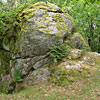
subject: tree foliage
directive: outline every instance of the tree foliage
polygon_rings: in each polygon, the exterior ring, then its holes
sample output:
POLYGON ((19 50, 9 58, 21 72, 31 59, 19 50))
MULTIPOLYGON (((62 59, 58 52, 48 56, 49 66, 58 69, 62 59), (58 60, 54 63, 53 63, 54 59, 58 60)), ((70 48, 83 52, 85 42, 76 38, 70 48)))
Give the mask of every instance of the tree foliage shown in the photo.
POLYGON ((76 24, 77 30, 77 31, 81 33, 86 40, 88 40, 88 42, 90 46, 92 51, 100 52, 100 5, 99 1, 94 0, 96 1, 94 1, 80 0, 76 3, 75 1, 75 3, 73 2, 68 5, 70 6, 64 7, 63 8, 63 9, 67 9, 67 10, 71 15, 74 19, 76 24))

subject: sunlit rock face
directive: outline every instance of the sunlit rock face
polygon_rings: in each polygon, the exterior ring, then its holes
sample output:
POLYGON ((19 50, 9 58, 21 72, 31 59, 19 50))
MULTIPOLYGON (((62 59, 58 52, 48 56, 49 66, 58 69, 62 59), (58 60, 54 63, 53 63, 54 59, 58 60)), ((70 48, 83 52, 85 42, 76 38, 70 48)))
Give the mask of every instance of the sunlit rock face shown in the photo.
POLYGON ((58 42, 62 43, 64 38, 65 37, 67 36, 75 30, 75 25, 72 19, 69 15, 62 12, 60 8, 53 4, 44 2, 39 2, 29 8, 24 9, 24 10, 19 13, 18 17, 22 23, 23 21, 24 20, 25 20, 24 24, 22 24, 22 29, 21 33, 22 33, 20 45, 21 52, 21 56, 30 56, 34 55, 36 56, 45 55, 48 50, 48 48, 52 45, 53 45, 58 42))

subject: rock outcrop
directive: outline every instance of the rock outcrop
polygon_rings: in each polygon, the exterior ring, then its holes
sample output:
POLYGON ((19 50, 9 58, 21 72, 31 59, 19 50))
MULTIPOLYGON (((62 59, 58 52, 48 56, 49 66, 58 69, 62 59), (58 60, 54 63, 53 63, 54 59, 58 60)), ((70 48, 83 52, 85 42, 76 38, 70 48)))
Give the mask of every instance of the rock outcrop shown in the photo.
POLYGON ((65 13, 63 13, 61 9, 55 5, 48 2, 49 3, 43 2, 39 2, 29 7, 25 8, 22 10, 17 14, 17 18, 20 23, 20 29, 17 31, 16 36, 16 40, 14 39, 15 37, 11 38, 9 42, 7 38, 4 38, 4 41, 7 41, 2 43, 2 51, 0 51, 0 65, 9 66, 9 59, 10 61, 10 67, 13 67, 17 69, 22 69, 23 76, 24 75, 26 75, 31 68, 36 69, 42 66, 50 61, 50 60, 46 55, 49 50, 50 47, 55 44, 59 42, 59 43, 63 43, 65 37, 66 37, 70 34, 75 31, 75 25, 71 16, 65 13), (4 60, 5 62, 7 64, 4 64, 4 60), (15 62, 14 63, 14 64, 11 63, 15 62), (16 63, 15 61, 16 59, 16 63))
MULTIPOLYGON (((37 70, 43 66, 48 63, 52 60, 47 54, 49 52, 49 48, 57 43, 63 43, 65 38, 67 37, 74 32, 75 32, 75 26, 74 22, 72 18, 69 14, 65 13, 57 6, 48 2, 39 2, 29 7, 27 7, 23 9, 16 15, 17 19, 20 24, 20 27, 18 27, 14 30, 17 31, 12 33, 15 34, 10 36, 12 37, 4 37, 3 42, 1 43, 0 60, 0 75, 2 74, 3 76, 8 75, 12 76, 13 79, 14 74, 17 73, 16 70, 21 70, 22 72, 21 77, 26 77, 30 72, 31 71, 37 70)), ((0 77, 1 81, 2 79, 2 77, 0 77)))
POLYGON ((75 25, 70 15, 63 13, 60 8, 53 4, 44 2, 39 2, 37 3, 31 7, 23 9, 21 12, 19 12, 17 16, 20 21, 21 26, 21 30, 18 34, 18 40, 16 44, 16 47, 19 48, 20 54, 13 56, 14 59, 16 59, 16 63, 14 65, 16 69, 20 69, 22 70, 22 74, 23 76, 28 74, 28 72, 32 69, 37 69, 44 65, 45 64, 51 61, 51 60, 48 56, 47 58, 47 53, 52 45, 54 45, 57 43, 63 43, 65 37, 70 36, 68 35, 75 31, 75 25))
POLYGON ((79 33, 75 33, 75 26, 74 22, 72 18, 69 14, 65 13, 57 6, 48 2, 39 2, 29 7, 27 7, 20 11, 16 16, 20 24, 20 28, 17 28, 16 35, 15 37, 12 37, 8 43, 3 42, 3 43, 0 43, 0 45, 2 44, 0 54, 0 76, 1 74, 0 81, 1 79, 0 85, 4 83, 6 87, 6 92, 9 91, 16 89, 17 92, 19 87, 21 83, 20 82, 23 84, 21 88, 27 87, 24 83, 28 85, 32 85, 42 81, 47 80, 51 77, 52 82, 56 83, 63 84, 63 85, 71 82, 77 79, 78 78, 74 77, 77 73, 78 76, 82 75, 83 77, 87 75, 88 75, 92 66, 95 71, 95 66, 97 66, 100 64, 98 60, 99 59, 100 61, 100 55, 96 53, 88 52, 87 53, 83 50, 78 50, 81 49, 86 48, 86 50, 90 50, 90 49, 87 43, 79 33), (76 49, 71 49, 69 56, 67 58, 63 58, 63 62, 62 60, 59 62, 51 64, 49 63, 53 60, 52 59, 48 54, 50 50, 49 48, 55 45, 57 43, 63 43, 70 46, 70 48, 78 48, 76 49), (8 82, 5 82, 6 76, 8 77, 8 82), (17 83, 15 86, 15 80, 17 83), (64 81, 62 81, 58 80, 60 79, 64 81), (67 76, 62 76, 62 75, 66 75, 67 76), (75 69, 75 71, 72 70, 75 69), (23 80, 20 79, 23 78, 23 80))

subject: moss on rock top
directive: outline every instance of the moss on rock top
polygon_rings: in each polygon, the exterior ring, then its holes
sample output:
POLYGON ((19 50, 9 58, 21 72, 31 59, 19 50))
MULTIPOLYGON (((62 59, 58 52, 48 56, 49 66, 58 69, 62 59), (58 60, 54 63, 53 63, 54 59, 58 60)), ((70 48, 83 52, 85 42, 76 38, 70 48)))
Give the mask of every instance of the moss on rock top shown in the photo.
POLYGON ((48 2, 39 2, 35 4, 30 7, 25 8, 21 11, 18 14, 18 20, 20 20, 21 24, 22 27, 23 24, 21 23, 27 22, 27 24, 29 24, 28 28, 29 26, 30 28, 30 23, 33 23, 33 30, 37 30, 43 32, 47 34, 53 34, 57 36, 57 37, 59 36, 63 36, 67 34, 67 36, 69 32, 75 31, 75 25, 73 20, 70 15, 63 13, 61 9, 57 6, 48 2))

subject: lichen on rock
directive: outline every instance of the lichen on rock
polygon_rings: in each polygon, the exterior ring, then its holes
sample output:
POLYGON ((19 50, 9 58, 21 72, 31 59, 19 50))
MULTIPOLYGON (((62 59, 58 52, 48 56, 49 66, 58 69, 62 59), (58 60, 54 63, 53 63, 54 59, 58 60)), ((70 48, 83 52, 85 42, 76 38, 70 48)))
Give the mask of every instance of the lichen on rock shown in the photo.
POLYGON ((29 25, 31 21, 33 23, 35 24, 33 26, 35 27, 32 29, 36 29, 46 33, 47 35, 48 33, 47 31, 48 29, 50 34, 54 34, 61 33, 61 37, 62 36, 63 36, 62 34, 67 34, 65 33, 69 34, 67 33, 74 30, 72 29, 75 29, 75 25, 73 20, 72 19, 70 15, 63 13, 59 7, 55 6, 55 5, 48 2, 49 3, 43 2, 39 2, 37 3, 31 7, 30 8, 26 8, 23 10, 18 14, 18 18, 21 22, 25 21, 29 21, 29 25), (66 30, 65 31, 63 30, 62 29, 62 28, 66 30), (61 23, 62 27, 60 25, 61 23), (58 23, 59 21, 59 25, 58 23), (41 26, 43 27, 40 27, 41 26))
MULTIPOLYGON (((57 6, 48 2, 39 2, 35 4, 34 3, 31 7, 27 7, 23 9, 17 14, 16 15, 17 20, 19 24, 11 30, 11 34, 9 34, 10 36, 7 35, 1 39, 0 38, 0 42, 2 39, 2 43, 0 43, 0 48, 2 49, 0 52, 0 75, 2 74, 4 76, 10 74, 13 76, 13 70, 16 69, 21 69, 22 71, 22 76, 24 76, 28 74, 31 70, 36 70, 52 60, 47 54, 51 46, 56 44, 57 43, 63 43, 65 37, 67 36, 74 31, 75 27, 74 21, 72 20, 70 15, 63 13, 61 9, 57 6)), ((2 79, 0 76, 0 81, 2 79)))

